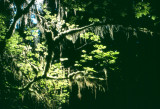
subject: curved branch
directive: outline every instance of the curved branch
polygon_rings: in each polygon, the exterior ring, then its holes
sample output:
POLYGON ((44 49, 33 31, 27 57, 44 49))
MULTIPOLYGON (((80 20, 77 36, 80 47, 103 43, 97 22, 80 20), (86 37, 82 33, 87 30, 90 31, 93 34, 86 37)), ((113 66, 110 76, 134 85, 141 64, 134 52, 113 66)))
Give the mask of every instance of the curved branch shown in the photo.
POLYGON ((49 80, 61 80, 70 79, 68 78, 60 78, 49 76, 47 76, 46 79, 49 80))
POLYGON ((9 39, 12 35, 15 29, 15 27, 17 23, 17 22, 19 19, 19 18, 23 17, 21 16, 28 13, 30 8, 34 3, 36 0, 32 0, 25 9, 18 12, 17 13, 15 17, 14 16, 14 21, 11 26, 10 26, 6 36, 6 39, 9 39))
MULTIPOLYGON (((11 87, 11 89, 19 91, 25 91, 29 89, 33 83, 34 83, 43 79, 52 80, 61 80, 70 79, 68 78, 61 78, 49 76, 42 75, 44 76, 35 77, 33 80, 23 87, 19 88, 15 88, 11 87)), ((9 86, 8 88, 10 88, 9 86)))
POLYGON ((35 77, 34 79, 25 86, 21 88, 15 89, 19 91, 24 91, 29 89, 33 83, 34 83, 40 80, 46 78, 43 76, 38 76, 40 77, 35 77))
POLYGON ((54 39, 54 41, 60 40, 61 38, 61 36, 63 36, 74 33, 80 31, 84 30, 85 29, 90 27, 95 26, 95 23, 92 23, 92 24, 78 28, 72 29, 62 32, 59 33, 58 36, 57 35, 54 39))
POLYGON ((86 43, 85 44, 81 46, 74 50, 79 50, 87 46, 88 45, 93 43, 95 41, 90 41, 92 42, 86 43))

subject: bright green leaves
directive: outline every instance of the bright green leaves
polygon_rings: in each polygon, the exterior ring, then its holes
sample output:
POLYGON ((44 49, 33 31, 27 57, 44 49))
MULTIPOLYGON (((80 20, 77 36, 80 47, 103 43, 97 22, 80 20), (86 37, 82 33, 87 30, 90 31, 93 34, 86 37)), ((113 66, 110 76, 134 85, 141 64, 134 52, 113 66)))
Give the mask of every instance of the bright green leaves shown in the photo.
POLYGON ((5 21, 4 21, 6 17, 5 16, 0 14, 0 41, 4 40, 5 39, 6 29, 7 29, 5 23, 5 21))
POLYGON ((56 63, 51 65, 51 67, 49 73, 48 73, 51 76, 55 75, 55 76, 58 76, 58 77, 64 77, 64 75, 61 75, 62 74, 62 69, 61 70, 62 66, 61 63, 56 63), (59 75, 60 74, 60 75, 59 75))
POLYGON ((79 25, 72 24, 66 23, 66 25, 68 28, 69 29, 73 29, 78 27, 79 25))
MULTIPOLYGON (((85 9, 87 4, 81 4, 81 2, 80 1, 68 0, 64 0, 64 5, 68 5, 69 3, 69 8, 72 9, 74 9, 76 11, 83 11, 81 12, 85 11, 85 9)), ((69 10, 68 9, 68 11, 69 11, 69 10)))
POLYGON ((81 55, 82 58, 84 58, 84 60, 93 60, 92 56, 89 56, 85 54, 81 55))
MULTIPOLYGON (((51 29, 52 27, 55 27, 55 24, 57 26, 57 30, 60 31, 60 29, 64 23, 64 20, 60 20, 60 18, 57 18, 57 14, 55 14, 53 15, 51 14, 51 11, 49 11, 46 4, 43 6, 43 11, 44 11, 45 15, 40 17, 45 21, 45 25, 46 25, 47 29, 51 29), (60 21, 59 20, 60 20, 60 21), (57 24, 57 25, 56 24, 57 24)), ((60 17, 60 16, 59 16, 60 17)))
POLYGON ((86 40, 90 39, 91 41, 100 42, 100 37, 94 34, 95 33, 87 32, 89 33, 81 34, 80 33, 80 37, 86 39, 86 40))
MULTIPOLYGON (((76 60, 74 66, 79 67, 83 65, 79 64, 78 60, 77 62, 76 60)), ((85 60, 81 60, 81 62, 85 62, 85 60)))
POLYGON ((6 47, 6 53, 11 57, 9 58, 13 58, 14 62, 19 69, 19 70, 25 74, 26 74, 28 75, 26 76, 30 79, 33 79, 34 75, 31 73, 27 74, 27 71, 28 72, 33 72, 33 70, 30 64, 28 63, 30 63, 35 64, 31 62, 33 61, 33 58, 30 57, 33 57, 33 53, 31 51, 32 47, 30 45, 26 45, 23 41, 23 38, 19 36, 21 35, 18 34, 18 32, 15 32, 13 36, 9 39, 7 40, 6 47))
POLYGON ((135 17, 138 18, 138 19, 143 17, 144 16, 150 17, 152 21, 153 20, 156 20, 158 17, 152 14, 152 11, 150 3, 146 2, 138 2, 134 7, 135 13, 135 17))
POLYGON ((33 36, 27 36, 26 39, 27 40, 33 41, 33 36))
MULTIPOLYGON (((18 77, 21 82, 20 86, 15 86, 18 88, 27 86, 27 84, 35 80, 35 78, 41 78, 44 74, 46 66, 46 58, 48 54, 47 46, 46 43, 43 38, 39 38, 38 29, 36 28, 28 28, 24 31, 25 36, 21 37, 19 33, 15 32, 11 38, 6 41, 6 46, 5 50, 6 50, 5 54, 11 59, 13 60, 14 64, 14 66, 12 70, 8 70, 13 66, 11 63, 10 67, 5 67, 7 72, 13 72, 11 71, 17 72, 14 74, 17 80, 18 77)), ((53 107, 53 105, 59 106, 63 103, 69 102, 68 101, 69 93, 68 89, 69 85, 69 82, 67 78, 66 80, 66 76, 68 72, 65 70, 63 70, 63 67, 61 63, 51 63, 51 66, 47 74, 48 80, 43 78, 39 81, 35 81, 29 88, 29 90, 31 90, 34 94, 32 95, 38 99, 36 100, 45 100, 40 102, 45 102, 45 104, 49 107, 53 107), (54 102, 55 104, 52 103, 54 102)), ((22 97, 21 94, 20 97, 22 97)))
POLYGON ((80 11, 84 12, 85 10, 86 9, 82 7, 78 7, 78 6, 74 8, 72 8, 76 11, 80 11))
POLYGON ((92 46, 95 46, 93 47, 100 50, 105 49, 106 49, 106 46, 105 46, 101 44, 96 44, 92 46))
POLYGON ((26 48, 24 45, 23 41, 22 43, 23 39, 19 36, 20 35, 16 32, 11 38, 7 40, 6 49, 7 47, 8 52, 12 54, 10 55, 18 55, 22 54, 22 53, 26 48))
POLYGON ((26 37, 24 38, 20 36, 18 32, 15 32, 11 38, 7 40, 6 47, 6 53, 11 57, 9 58, 13 58, 15 64, 25 76, 26 77, 30 80, 32 80, 34 77, 39 75, 38 72, 40 72, 40 68, 42 70, 44 66, 41 62, 42 58, 44 60, 42 56, 46 56, 47 55, 42 55, 42 51, 44 54, 47 49, 44 44, 46 43, 42 42, 36 42, 35 39, 36 41, 38 37, 38 31, 36 31, 36 28, 30 29, 29 28, 24 32, 26 35, 26 37), (40 54, 41 51, 41 56, 40 54))
POLYGON ((102 44, 101 45, 100 37, 94 34, 95 33, 87 32, 89 33, 81 34, 80 37, 88 41, 88 43, 91 43, 92 41, 93 44, 90 50, 82 50, 82 51, 81 59, 80 60, 75 62, 75 66, 78 67, 82 67, 86 72, 86 70, 90 72, 99 72, 95 70, 94 67, 100 68, 107 67, 111 64, 115 64, 116 63, 117 55, 120 53, 116 51, 107 50, 107 47, 102 44), (90 65, 91 63, 92 65, 92 66, 90 65), (90 66, 85 66, 88 65, 90 66))
MULTIPOLYGON (((6 41, 6 46, 5 51, 6 49, 5 55, 9 56, 7 57, 13 60, 14 66, 14 68, 12 64, 10 66, 12 67, 5 67, 6 72, 15 72, 14 74, 17 80, 17 77, 20 82, 20 86, 14 86, 18 88, 21 87, 25 87, 25 86, 36 78, 38 78, 44 75, 44 73, 46 65, 46 56, 48 55, 46 42, 42 40, 45 40, 43 39, 39 39, 38 35, 38 31, 34 28, 29 28, 23 33, 25 33, 25 37, 21 37, 18 32, 15 32, 11 38, 6 41)), ((47 72, 47 77, 51 79, 43 79, 39 81, 34 82, 30 87, 29 90, 32 90, 31 95, 35 97, 38 100, 43 100, 40 102, 45 102, 45 104, 49 107, 53 107, 53 105, 59 106, 63 103, 64 103, 68 102, 69 98, 69 90, 68 92, 69 83, 68 79, 65 79, 68 72, 65 70, 63 70, 63 67, 61 63, 52 63, 48 73, 47 72), (55 104, 52 103, 54 102, 55 104)), ((20 97, 22 97, 21 94, 20 97)))
POLYGON ((54 65, 53 63, 50 69, 48 74, 47 75, 48 77, 52 77, 56 79, 48 80, 45 79, 40 81, 36 83, 35 84, 33 87, 37 85, 38 85, 39 88, 36 88, 37 92, 40 92, 38 93, 43 95, 40 95, 40 96, 47 101, 45 101, 46 103, 49 107, 53 107, 53 105, 59 106, 63 103, 67 103, 69 99, 69 93, 68 89, 69 83, 68 79, 56 80, 59 78, 65 78, 65 76, 67 72, 64 72, 67 70, 63 70, 63 67, 61 63, 55 63, 54 65), (55 104, 52 103, 54 102, 55 104))
POLYGON ((153 15, 151 18, 152 20, 156 20, 157 18, 157 17, 153 15))
POLYGON ((109 50, 108 50, 106 46, 101 43, 101 39, 100 36, 93 34, 95 33, 88 32, 84 34, 81 34, 80 37, 85 40, 85 45, 86 45, 90 46, 85 48, 81 51, 81 56, 79 60, 75 61, 74 68, 75 69, 76 69, 75 75, 72 77, 74 82, 78 85, 78 97, 81 98, 81 92, 80 92, 82 88, 86 87, 86 86, 96 90, 97 86, 100 90, 102 88, 103 90, 103 86, 101 83, 107 80, 107 73, 106 73, 109 68, 110 71, 117 70, 118 68, 117 64, 117 60, 119 53, 120 52, 109 50), (94 81, 93 83, 90 81, 94 81))
POLYGON ((45 13, 44 19, 45 18, 47 20, 51 20, 53 22, 57 22, 56 15, 57 14, 51 15, 51 13, 52 12, 48 11, 47 6, 45 3, 43 6, 43 10, 45 13))
POLYGON ((84 67, 84 70, 86 70, 86 72, 97 72, 93 69, 95 68, 88 67, 84 67))
POLYGON ((40 52, 42 52, 47 50, 46 45, 45 47, 44 43, 39 43, 36 45, 36 49, 34 49, 38 52, 42 51, 40 52))
POLYGON ((138 2, 134 8, 135 10, 136 18, 140 18, 140 17, 149 15, 150 14, 151 6, 150 8, 150 3, 146 2, 148 3, 142 2, 138 2))
POLYGON ((101 21, 97 18, 89 18, 89 22, 98 22, 101 21))

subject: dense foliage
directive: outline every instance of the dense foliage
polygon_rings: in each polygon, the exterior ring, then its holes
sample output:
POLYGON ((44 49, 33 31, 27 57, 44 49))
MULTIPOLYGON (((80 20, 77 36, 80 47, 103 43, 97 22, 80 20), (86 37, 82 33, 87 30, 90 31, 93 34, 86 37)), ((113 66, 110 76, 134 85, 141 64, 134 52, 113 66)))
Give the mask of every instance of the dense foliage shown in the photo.
MULTIPOLYGON (((0 12, 0 43, 1 47, 0 54, 0 104, 3 109, 45 109, 74 108, 74 96, 78 97, 81 102, 85 104, 87 100, 93 96, 99 101, 101 94, 104 94, 107 98, 110 107, 112 104, 112 100, 118 104, 117 107, 120 105, 119 100, 126 91, 126 100, 129 106, 130 101, 127 101, 137 84, 141 84, 146 80, 142 78, 143 73, 148 71, 144 70, 146 65, 152 69, 151 64, 146 64, 147 60, 151 63, 157 64, 157 61, 149 58, 159 55, 155 53, 157 49, 153 49, 153 55, 148 52, 153 47, 157 47, 159 39, 159 18, 160 16, 158 12, 159 7, 157 6, 155 1, 141 0, 143 1, 135 0, 82 0, 2 0, 0 5, 3 9, 0 12), (87 99, 85 93, 90 92, 87 99), (113 98, 119 97, 118 100, 113 98)), ((124 102, 120 108, 128 109, 124 102)), ((90 107, 76 106, 77 109, 82 108, 90 109, 88 108, 90 107)), ((139 103, 135 106, 132 106, 138 109, 139 103)), ((92 107, 95 108, 104 108, 102 107, 92 107)), ((153 68, 157 69, 156 65, 153 68)))

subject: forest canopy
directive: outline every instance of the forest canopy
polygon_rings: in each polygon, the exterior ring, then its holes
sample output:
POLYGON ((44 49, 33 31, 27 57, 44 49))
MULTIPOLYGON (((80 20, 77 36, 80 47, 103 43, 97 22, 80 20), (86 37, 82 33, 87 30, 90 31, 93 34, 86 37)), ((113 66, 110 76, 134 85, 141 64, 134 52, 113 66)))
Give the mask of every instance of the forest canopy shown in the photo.
MULTIPOLYGON (((150 40, 157 41, 154 46, 151 42, 149 50, 153 47, 157 46, 159 39, 160 20, 159 7, 155 0, 150 1, 148 0, 1 0, 0 3, 1 10, 0 11, 0 75, 0 104, 3 109, 57 109, 62 108, 66 109, 65 104, 70 105, 69 109, 72 109, 72 94, 80 99, 85 98, 85 91, 93 94, 89 96, 94 95, 94 99, 96 99, 97 93, 113 93, 118 96, 118 91, 122 91, 120 88, 125 82, 129 84, 133 82, 138 83, 142 77, 143 73, 132 73, 135 72, 144 72, 140 69, 144 68, 146 60, 153 55, 143 55, 147 53, 150 40), (139 63, 144 63, 144 66, 138 67, 139 63)), ((154 49, 152 54, 158 56, 158 54, 153 54, 158 49, 154 49)), ((155 65, 158 61, 154 61, 155 65)))

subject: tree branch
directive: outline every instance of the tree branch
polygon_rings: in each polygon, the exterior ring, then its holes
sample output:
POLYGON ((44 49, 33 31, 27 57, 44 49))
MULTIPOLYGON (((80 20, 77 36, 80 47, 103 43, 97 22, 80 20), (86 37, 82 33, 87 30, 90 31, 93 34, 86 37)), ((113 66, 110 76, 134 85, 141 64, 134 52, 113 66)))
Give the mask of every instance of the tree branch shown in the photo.
MULTIPOLYGON (((60 78, 56 77, 48 76, 43 75, 43 76, 36 77, 30 82, 28 84, 21 88, 15 88, 11 87, 11 89, 19 91, 24 91, 29 89, 33 83, 34 83, 43 79, 52 80, 61 80, 70 79, 68 78, 60 78)), ((9 86, 8 88, 10 88, 9 86)))
POLYGON ((24 91, 29 89, 33 83, 34 83, 40 80, 46 78, 43 76, 38 76, 40 77, 36 77, 30 82, 25 86, 23 88, 19 88, 15 90, 21 91, 24 91))
POLYGON ((79 50, 88 45, 94 42, 95 41, 90 41, 92 42, 86 43, 78 48, 74 50, 79 50))
POLYGON ((92 24, 78 28, 72 29, 62 32, 59 33, 54 39, 54 41, 60 40, 61 38, 61 36, 63 36, 77 32, 85 29, 91 27, 95 25, 95 23, 92 23, 92 24))
POLYGON ((68 78, 60 78, 49 76, 47 76, 46 79, 51 80, 49 79, 54 80, 61 80, 70 79, 68 78))
POLYGON ((15 27, 17 23, 18 20, 20 20, 18 19, 22 17, 22 15, 27 14, 29 11, 30 7, 34 4, 35 0, 32 0, 24 10, 18 11, 15 17, 14 16, 14 21, 9 28, 8 33, 7 31, 6 39, 9 39, 12 35, 15 29, 15 27))
POLYGON ((38 75, 39 68, 37 68, 34 64, 30 63, 27 59, 27 61, 31 66, 32 67, 34 72, 35 72, 36 75, 38 75))

